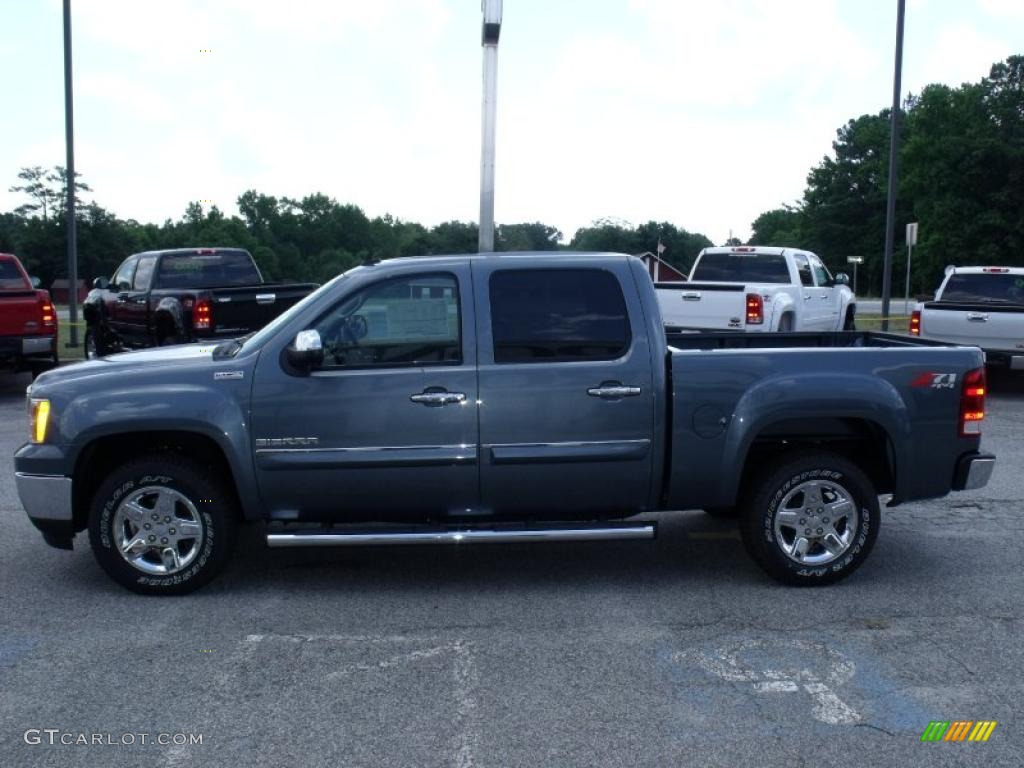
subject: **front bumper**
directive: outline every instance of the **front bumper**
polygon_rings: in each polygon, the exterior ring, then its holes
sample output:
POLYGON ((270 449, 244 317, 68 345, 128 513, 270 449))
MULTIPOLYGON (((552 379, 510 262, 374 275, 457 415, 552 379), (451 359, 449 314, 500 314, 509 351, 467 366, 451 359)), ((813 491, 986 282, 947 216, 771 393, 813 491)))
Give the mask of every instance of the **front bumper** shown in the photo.
POLYGON ((15 478, 18 494, 22 504, 34 526, 42 532, 45 541, 52 546, 63 549, 71 549, 74 532, 72 493, 72 479, 64 476, 36 475, 16 471, 15 478))
POLYGON ((985 453, 974 453, 962 457, 958 463, 954 478, 953 489, 957 491, 978 489, 987 485, 995 465, 996 458, 993 454, 985 453))

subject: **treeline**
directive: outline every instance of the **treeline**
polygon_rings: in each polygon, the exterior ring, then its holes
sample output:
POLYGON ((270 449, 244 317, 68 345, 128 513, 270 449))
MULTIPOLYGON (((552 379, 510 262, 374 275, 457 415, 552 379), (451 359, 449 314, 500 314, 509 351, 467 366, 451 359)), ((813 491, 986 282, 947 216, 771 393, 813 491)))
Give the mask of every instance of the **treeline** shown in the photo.
MULTIPOLYGON (((947 265, 1024 265, 1024 56, 1014 56, 996 65, 982 81, 957 87, 931 85, 907 101, 902 117, 893 284, 894 295, 902 295, 906 272, 905 224, 919 221, 918 243, 913 252, 911 294, 934 291, 947 265)), ((890 137, 889 110, 853 119, 840 129, 833 145, 835 156, 826 157, 809 173, 803 198, 795 204, 763 213, 752 225, 754 244, 798 244, 825 256, 831 265, 841 264, 851 254, 866 258, 859 272, 860 293, 881 294, 890 137)))
MULTIPOLYGON (((138 251, 202 245, 243 247, 252 252, 266 279, 324 282, 338 273, 367 261, 394 257, 475 252, 478 244, 478 224, 453 220, 430 228, 387 215, 370 219, 358 206, 341 203, 319 192, 300 199, 280 198, 249 190, 237 199, 240 216, 227 216, 217 208, 191 203, 181 219, 157 225, 121 219, 94 202, 77 203, 79 274, 86 279, 109 274, 125 256, 138 251)), ((11 213, 0 214, 0 250, 18 253, 29 271, 49 286, 55 278, 66 276, 65 205, 62 189, 63 169, 26 168, 18 177, 23 183, 14 187, 30 200, 11 213)), ((700 249, 711 244, 709 238, 682 230, 669 223, 651 222, 636 227, 605 221, 578 230, 566 246, 561 231, 541 222, 498 225, 496 232, 496 250, 552 251, 561 249, 606 250, 636 253, 655 249, 659 241, 666 247, 663 257, 683 268, 691 264, 700 249)), ((79 183, 79 192, 91 191, 84 183, 79 183)))
MULTIPOLYGON (((934 290, 947 264, 1024 264, 1024 56, 1015 56, 992 67, 990 74, 979 82, 954 88, 933 84, 908 100, 903 114, 893 291, 901 294, 907 254, 901 239, 906 222, 919 221, 920 233, 914 256, 912 294, 934 290)), ((452 221, 431 227, 386 216, 370 218, 358 207, 317 192, 298 200, 247 190, 237 199, 238 217, 192 202, 180 219, 154 224, 121 219, 98 204, 78 199, 91 188, 76 179, 79 241, 79 274, 86 279, 109 274, 127 254, 144 250, 203 245, 235 246, 250 249, 267 278, 323 282, 341 271, 367 261, 400 256, 474 252, 479 234, 475 223, 452 221)), ((881 288, 889 146, 889 110, 851 120, 839 130, 833 152, 810 171, 801 200, 761 214, 752 224, 752 244, 801 246, 819 253, 834 270, 844 269, 848 255, 864 256, 858 287, 862 294, 878 294, 881 288)), ((64 169, 23 168, 13 189, 25 195, 25 204, 0 216, 0 251, 15 252, 46 286, 66 274, 64 169)), ((665 246, 663 258, 687 272, 699 249, 713 244, 707 237, 660 221, 635 226, 608 218, 576 231, 566 244, 559 229, 540 222, 499 225, 496 234, 497 250, 587 250, 641 253, 665 246)))

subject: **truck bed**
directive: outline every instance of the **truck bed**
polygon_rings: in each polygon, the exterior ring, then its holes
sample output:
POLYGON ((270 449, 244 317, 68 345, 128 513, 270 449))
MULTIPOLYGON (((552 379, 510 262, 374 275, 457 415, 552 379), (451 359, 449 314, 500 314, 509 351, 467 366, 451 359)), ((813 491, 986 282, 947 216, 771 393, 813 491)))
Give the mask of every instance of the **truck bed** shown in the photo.
POLYGON ((957 346, 949 343, 899 334, 871 331, 797 332, 786 333, 752 334, 725 331, 706 332, 669 331, 665 334, 670 348, 682 350, 798 348, 845 348, 868 347, 873 348, 896 347, 942 347, 957 346))

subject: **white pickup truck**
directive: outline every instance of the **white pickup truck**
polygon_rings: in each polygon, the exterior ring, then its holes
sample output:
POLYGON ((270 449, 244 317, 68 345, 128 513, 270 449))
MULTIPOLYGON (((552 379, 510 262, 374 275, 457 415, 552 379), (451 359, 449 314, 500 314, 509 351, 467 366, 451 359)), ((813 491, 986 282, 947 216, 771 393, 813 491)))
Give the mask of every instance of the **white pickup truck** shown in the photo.
POLYGON ((987 363, 1007 366, 1013 370, 1024 370, 1024 268, 1000 267, 951 267, 947 268, 945 277, 933 300, 917 304, 910 318, 910 333, 924 338, 981 348, 985 353, 987 363))
POLYGON ((791 331, 830 331, 854 329, 856 301, 845 274, 839 273, 833 278, 817 255, 810 252, 791 248, 752 246, 706 248, 701 251, 694 264, 687 282, 655 283, 664 323, 670 331, 703 330, 732 330, 752 332, 791 331))

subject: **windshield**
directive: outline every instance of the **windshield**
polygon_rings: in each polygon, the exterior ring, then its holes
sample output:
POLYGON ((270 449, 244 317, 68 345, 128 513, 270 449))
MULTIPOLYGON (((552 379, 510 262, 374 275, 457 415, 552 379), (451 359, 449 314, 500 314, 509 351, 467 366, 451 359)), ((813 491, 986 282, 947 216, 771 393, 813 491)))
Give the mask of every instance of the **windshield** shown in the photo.
POLYGON ((958 302, 993 302, 1019 304, 1024 304, 1024 275, 1014 274, 972 273, 958 273, 951 275, 941 295, 941 301, 958 302))
POLYGON ((777 283, 790 283, 790 278, 785 256, 749 253, 706 253, 700 259, 690 279, 694 281, 777 283))
POLYGON ((234 354, 243 349, 256 349, 277 333, 278 329, 289 323, 295 316, 319 298, 325 292, 331 290, 347 276, 352 270, 337 276, 312 293, 308 295, 254 334, 244 339, 234 354))
POLYGON ((254 285, 262 283, 262 279, 249 253, 245 251, 218 251, 211 253, 194 252, 163 254, 154 287, 159 288, 206 288, 254 285))

